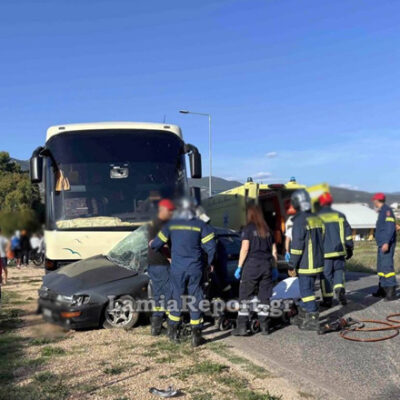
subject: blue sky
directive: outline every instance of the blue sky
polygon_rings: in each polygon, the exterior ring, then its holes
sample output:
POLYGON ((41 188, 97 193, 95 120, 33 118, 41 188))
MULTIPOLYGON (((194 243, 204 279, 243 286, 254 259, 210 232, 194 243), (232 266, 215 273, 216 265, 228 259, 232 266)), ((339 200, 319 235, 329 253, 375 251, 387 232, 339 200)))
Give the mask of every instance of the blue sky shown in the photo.
POLYGON ((111 120, 162 121, 165 114, 167 122, 181 124, 186 140, 199 146, 204 158, 204 174, 208 173, 208 127, 206 118, 177 114, 181 108, 213 114, 214 175, 241 180, 255 175, 264 182, 288 180, 293 174, 299 181, 309 184, 326 181, 332 184, 368 190, 398 191, 400 140, 400 23, 400 2, 396 0, 322 0, 148 1, 44 1, 2 0, 0 4, 0 122, 1 148, 10 152, 13 157, 27 159, 36 145, 43 144, 46 127, 55 124, 111 120))

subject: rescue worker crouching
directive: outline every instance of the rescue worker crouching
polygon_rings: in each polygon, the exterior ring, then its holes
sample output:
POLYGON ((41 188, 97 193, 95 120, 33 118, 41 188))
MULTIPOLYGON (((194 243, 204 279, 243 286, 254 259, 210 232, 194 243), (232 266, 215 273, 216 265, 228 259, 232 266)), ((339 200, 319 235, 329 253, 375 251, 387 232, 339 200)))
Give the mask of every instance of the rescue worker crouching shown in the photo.
POLYGON ((289 276, 295 276, 297 271, 301 298, 299 312, 292 320, 292 323, 297 325, 300 329, 304 330, 319 331, 320 327, 319 322, 319 314, 315 294, 315 282, 317 277, 323 272, 324 258, 324 249, 323 244, 325 227, 321 219, 311 212, 311 200, 307 191, 301 189, 294 192, 291 197, 291 201, 293 206, 297 212, 293 219, 293 226, 291 252, 289 264, 289 276))
POLYGON ((325 193, 319 197, 319 201, 321 208, 318 215, 323 221, 325 226, 324 249, 324 270, 321 279, 321 288, 323 300, 322 306, 328 308, 332 306, 332 301, 334 294, 342 305, 346 305, 347 301, 345 293, 345 260, 352 258, 354 245, 352 235, 352 231, 345 215, 332 209, 333 198, 330 193, 325 193))
POLYGON ((214 258, 216 246, 214 233, 209 226, 195 215, 195 203, 189 199, 183 199, 173 219, 166 224, 150 244, 152 249, 159 250, 170 241, 171 251, 171 263, 170 278, 172 289, 172 296, 175 306, 169 309, 168 337, 175 342, 179 342, 178 329, 181 317, 183 299, 182 298, 186 291, 192 302, 190 306, 190 321, 192 328, 192 347, 198 346, 203 342, 202 333, 202 315, 199 305, 203 297, 202 282, 204 266, 202 260, 202 249, 207 255, 209 265, 214 258))
POLYGON ((396 300, 396 277, 394 269, 394 255, 396 243, 396 222, 394 214, 391 208, 385 204, 386 198, 383 193, 376 193, 372 198, 373 203, 379 214, 376 225, 375 237, 378 248, 377 263, 377 271, 379 278, 379 283, 378 290, 373 295, 376 297, 384 297, 386 301, 396 300))
MULTIPOLYGON (((155 251, 150 246, 148 249, 148 274, 151 281, 154 300, 154 306, 151 321, 151 335, 156 336, 160 335, 162 331, 162 325, 166 310, 167 302, 172 298, 172 292, 170 282, 170 264, 167 253, 155 251)), ((158 215, 149 225, 148 229, 149 233, 149 240, 153 240, 166 223, 171 219, 175 207, 172 201, 167 199, 162 199, 158 205, 158 215)))
POLYGON ((273 286, 272 276, 273 260, 277 261, 277 251, 273 236, 270 231, 263 217, 261 209, 258 206, 252 205, 248 207, 247 216, 247 224, 243 230, 242 235, 242 241, 238 267, 235 273, 236 280, 241 278, 239 293, 239 311, 235 330, 231 333, 236 336, 246 336, 251 304, 254 299, 258 298, 259 303, 256 312, 257 312, 262 334, 268 335, 269 331, 269 307, 273 286))

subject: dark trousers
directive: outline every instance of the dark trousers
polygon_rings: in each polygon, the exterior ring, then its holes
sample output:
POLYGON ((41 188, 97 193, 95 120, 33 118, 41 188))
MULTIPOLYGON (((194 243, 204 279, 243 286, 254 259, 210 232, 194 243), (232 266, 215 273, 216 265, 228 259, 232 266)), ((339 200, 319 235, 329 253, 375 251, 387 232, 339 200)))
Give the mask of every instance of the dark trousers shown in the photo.
POLYGON ((203 297, 202 281, 203 275, 203 268, 201 264, 197 267, 192 267, 188 269, 180 267, 171 266, 170 278, 172 290, 172 297, 174 301, 173 307, 169 308, 169 319, 171 324, 177 324, 180 322, 183 305, 182 297, 187 291, 188 299, 188 306, 191 318, 190 322, 192 326, 201 327, 203 322, 201 317, 202 313, 199 308, 199 304, 203 297))
POLYGON ((21 253, 21 263, 25 265, 28 265, 29 263, 29 259, 30 251, 28 250, 22 250, 21 253))
POLYGON ((150 265, 148 268, 148 274, 151 281, 152 287, 153 296, 155 303, 153 311, 153 316, 163 317, 165 313, 167 306, 168 301, 172 298, 172 291, 170 281, 170 266, 166 265, 150 265))
POLYGON ((315 292, 315 282, 318 275, 299 274, 299 286, 301 298, 300 306, 307 312, 316 312, 318 309, 316 301, 315 292))
POLYGON ((239 293, 240 309, 238 315, 240 317, 248 317, 250 310, 256 311, 259 317, 264 318, 268 316, 268 307, 273 288, 272 273, 272 267, 269 259, 248 259, 243 267, 242 278, 240 284, 239 293), (254 309, 250 303, 257 296, 259 303, 257 309, 254 309))
POLYGON ((380 285, 383 287, 387 287, 396 286, 396 276, 394 270, 394 260, 395 244, 391 244, 387 253, 383 253, 381 247, 378 247, 377 264, 377 270, 379 278, 380 285))
POLYGON ((321 276, 321 289, 323 298, 326 299, 332 298, 335 290, 341 288, 345 288, 345 259, 343 255, 342 257, 330 258, 326 258, 324 262, 324 270, 321 276))

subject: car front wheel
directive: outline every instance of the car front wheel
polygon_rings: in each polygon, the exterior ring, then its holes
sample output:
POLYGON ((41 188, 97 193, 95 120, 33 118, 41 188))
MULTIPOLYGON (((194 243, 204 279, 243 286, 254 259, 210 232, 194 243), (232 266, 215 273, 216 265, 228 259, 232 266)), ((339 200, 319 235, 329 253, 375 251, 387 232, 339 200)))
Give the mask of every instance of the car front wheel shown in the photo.
POLYGON ((139 313, 135 309, 135 299, 128 295, 125 295, 120 297, 109 302, 104 311, 103 327, 109 329, 129 329, 133 327, 138 321, 139 317, 139 313))

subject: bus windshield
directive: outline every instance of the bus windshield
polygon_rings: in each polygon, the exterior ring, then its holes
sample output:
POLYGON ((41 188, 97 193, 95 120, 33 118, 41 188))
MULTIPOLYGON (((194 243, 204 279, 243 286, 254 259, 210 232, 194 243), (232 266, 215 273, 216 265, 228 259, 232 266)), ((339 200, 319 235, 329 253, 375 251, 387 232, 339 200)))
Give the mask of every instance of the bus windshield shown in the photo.
POLYGON ((186 178, 183 141, 175 134, 163 131, 135 130, 113 130, 71 132, 57 135, 49 140, 46 146, 51 156, 46 159, 46 200, 48 205, 46 223, 48 229, 69 230, 83 230, 104 229, 131 230, 152 218, 156 211, 158 201, 162 198, 174 198, 183 194, 186 187, 186 178))

